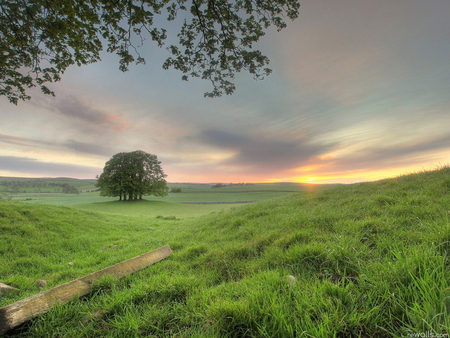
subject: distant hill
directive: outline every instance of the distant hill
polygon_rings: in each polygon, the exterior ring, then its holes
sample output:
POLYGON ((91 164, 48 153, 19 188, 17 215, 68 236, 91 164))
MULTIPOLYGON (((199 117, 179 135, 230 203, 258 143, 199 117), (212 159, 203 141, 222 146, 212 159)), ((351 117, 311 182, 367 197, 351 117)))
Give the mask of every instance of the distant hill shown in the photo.
POLYGON ((78 181, 85 182, 94 182, 94 183, 98 180, 94 179, 82 179, 66 177, 38 177, 34 178, 30 177, 14 177, 0 176, 0 182, 4 180, 23 181, 37 181, 41 180, 52 181, 75 181, 80 182, 78 181))
POLYGON ((13 177, 0 177, 0 193, 56 193, 60 192, 65 193, 79 193, 80 190, 91 190, 96 188, 94 186, 97 180, 94 179, 80 179, 60 177, 54 178, 35 178, 13 177))

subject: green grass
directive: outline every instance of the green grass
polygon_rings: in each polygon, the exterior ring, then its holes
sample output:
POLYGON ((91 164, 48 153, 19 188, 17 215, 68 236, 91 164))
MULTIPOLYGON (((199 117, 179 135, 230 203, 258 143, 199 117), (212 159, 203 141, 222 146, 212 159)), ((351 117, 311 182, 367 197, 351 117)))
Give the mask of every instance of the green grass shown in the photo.
MULTIPOLYGON (((145 196, 145 201, 129 202, 119 202, 117 197, 101 197, 98 192, 87 191, 79 194, 45 193, 30 192, 13 194, 12 200, 30 203, 41 203, 57 205, 73 206, 81 209, 128 215, 133 214, 144 215, 152 217, 157 216, 174 216, 178 218, 194 217, 230 209, 242 204, 286 196, 301 191, 307 191, 311 186, 290 183, 286 184, 266 184, 236 185, 215 189, 211 188, 211 184, 169 183, 169 188, 181 188, 183 193, 170 193, 165 197, 145 196)), ((86 188, 88 183, 92 183, 90 179, 83 185, 84 180, 74 181, 79 186, 86 188)), ((315 187, 320 189, 325 187, 315 187)))
POLYGON ((166 217, 172 216, 178 218, 197 217, 203 215, 230 209, 234 208, 235 204, 201 204, 197 205, 174 203, 157 200, 144 200, 140 201, 134 201, 128 202, 120 201, 100 202, 85 204, 77 204, 75 207, 85 210, 99 211, 109 213, 127 215, 138 215, 151 217, 155 217, 159 216, 166 217))
POLYGON ((206 184, 184 183, 168 183, 169 188, 179 188, 183 190, 181 191, 186 193, 193 192, 208 192, 212 193, 235 192, 242 192, 267 191, 290 192, 298 192, 303 191, 308 188, 312 186, 308 184, 288 183, 266 183, 244 184, 233 184, 218 188, 213 188, 214 184, 206 184))
POLYGON ((17 337, 314 337, 410 337, 424 335, 450 335, 450 168, 379 181, 311 190, 272 200, 267 200, 191 219, 181 220, 137 214, 131 209, 137 205, 124 203, 116 211, 127 215, 102 213, 60 206, 0 201, 0 250, 1 258, 0 281, 21 289, 18 293, 8 293, 0 299, 4 305, 38 292, 35 283, 44 278, 51 287, 169 243, 175 253, 159 263, 119 280, 108 277, 98 282, 90 295, 55 308, 12 333, 17 337))
MULTIPOLYGON (((190 203, 213 202, 217 203, 242 202, 240 201, 248 202, 257 201, 281 197, 297 192, 305 191, 312 189, 313 185, 287 184, 268 184, 236 185, 213 189, 210 184, 168 183, 169 188, 181 188, 183 193, 170 193, 165 197, 145 196, 146 200, 171 202, 172 203, 190 203)), ((21 193, 12 194, 9 196, 13 200, 27 201, 33 203, 41 203, 61 205, 73 205, 118 200, 117 197, 101 197, 98 192, 93 192, 89 189, 83 190, 90 187, 85 185, 81 186, 82 183, 78 182, 81 194, 65 194, 56 192, 50 193, 39 193, 32 191, 21 193)), ((319 185, 316 189, 321 189, 319 185)))
POLYGON ((28 203, 42 203, 54 205, 60 205, 71 206, 79 204, 84 204, 100 202, 113 201, 117 200, 117 198, 109 197, 104 197, 100 196, 98 192, 89 192, 87 193, 74 194, 54 193, 27 193, 13 194, 11 200, 16 201, 24 201, 28 203))

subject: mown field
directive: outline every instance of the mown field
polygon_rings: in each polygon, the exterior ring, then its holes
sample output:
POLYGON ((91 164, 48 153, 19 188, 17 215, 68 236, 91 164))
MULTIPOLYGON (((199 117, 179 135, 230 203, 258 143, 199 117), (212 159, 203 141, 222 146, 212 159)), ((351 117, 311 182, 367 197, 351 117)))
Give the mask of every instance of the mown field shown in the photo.
POLYGON ((0 201, 0 281, 20 290, 1 295, 0 307, 39 292, 36 282, 47 280, 47 289, 156 248, 169 244, 174 252, 167 259, 122 279, 104 278, 96 284, 90 295, 56 307, 5 336, 10 337, 322 337, 445 337, 450 334, 450 167, 432 172, 426 172, 374 182, 308 189, 286 196, 243 205, 201 216, 182 219, 151 216, 130 211, 136 204, 125 202, 113 213, 63 206, 17 201, 0 201))

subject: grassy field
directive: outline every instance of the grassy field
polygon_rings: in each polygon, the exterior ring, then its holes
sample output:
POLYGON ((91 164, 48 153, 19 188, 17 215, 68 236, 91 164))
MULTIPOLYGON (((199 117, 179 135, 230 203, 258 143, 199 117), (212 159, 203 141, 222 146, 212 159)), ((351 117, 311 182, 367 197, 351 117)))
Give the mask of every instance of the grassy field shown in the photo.
MULTIPOLYGON (((39 292, 36 283, 44 278, 49 288, 169 243, 174 253, 163 261, 122 279, 104 278, 96 284, 90 295, 57 307, 8 334, 12 337, 278 337, 447 337, 450 333, 450 168, 374 182, 307 190, 280 198, 243 205, 232 209, 184 220, 140 214, 131 210, 139 204, 122 203, 116 214, 85 210, 71 207, 0 200, 0 281, 20 290, 4 294, 0 300, 2 306, 39 292)), ((155 201, 143 201, 142 205, 151 204, 155 201)))
MULTIPOLYGON (((43 203, 47 204, 71 206, 87 210, 95 210, 103 212, 119 214, 133 214, 144 215, 152 217, 159 216, 167 217, 171 216, 179 218, 194 217, 215 212, 219 212, 233 208, 238 205, 253 202, 281 197, 298 192, 324 188, 320 186, 294 184, 296 183, 272 184, 230 185, 220 188, 212 188, 213 184, 169 183, 169 189, 180 188, 182 193, 170 193, 165 197, 145 196, 145 201, 132 202, 128 204, 119 203, 117 197, 106 197, 100 196, 98 191, 94 191, 93 180, 62 179, 55 179, 55 182, 71 184, 77 187, 79 194, 68 194, 59 192, 45 193, 39 193, 35 192, 36 187, 31 186, 31 181, 23 180, 29 184, 21 189, 28 189, 28 191, 9 194, 8 199, 30 203, 43 203)), ((17 178, 9 180, 17 181, 17 178)))
POLYGON ((236 207, 236 204, 190 204, 174 203, 157 200, 141 200, 143 201, 123 202, 118 201, 102 202, 87 204, 74 205, 74 207, 86 210, 98 211, 115 214, 130 215, 140 215, 150 217, 168 217, 180 219, 198 217, 202 215, 225 211, 236 207))

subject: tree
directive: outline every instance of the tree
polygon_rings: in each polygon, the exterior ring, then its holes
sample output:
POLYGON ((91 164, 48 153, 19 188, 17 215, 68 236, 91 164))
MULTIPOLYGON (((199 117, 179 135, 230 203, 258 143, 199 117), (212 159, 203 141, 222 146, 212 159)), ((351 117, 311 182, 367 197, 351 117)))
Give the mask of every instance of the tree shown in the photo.
POLYGON ((139 150, 131 152, 124 152, 116 154, 106 163, 102 174, 97 177, 96 187, 100 188, 100 195, 114 197, 119 196, 119 200, 134 200, 141 199, 145 195, 166 196, 168 191, 165 178, 168 176, 164 174, 156 155, 150 154, 139 150))
POLYGON ((0 84, 0 94, 5 96, 13 103, 30 98, 25 90, 38 85, 45 94, 55 95, 45 84, 57 81, 68 67, 75 64, 79 66, 99 61, 101 52, 106 45, 106 52, 115 53, 120 57, 119 70, 126 71, 131 63, 145 63, 145 59, 139 54, 139 48, 148 37, 162 47, 167 39, 167 30, 153 25, 162 16, 169 21, 182 20, 177 42, 166 49, 172 54, 163 65, 164 70, 172 67, 183 73, 182 79, 187 81, 189 77, 198 77, 211 81, 213 90, 204 95, 211 97, 234 93, 235 85, 231 82, 235 73, 245 69, 258 79, 270 74, 271 70, 266 67, 270 60, 253 46, 265 33, 270 26, 275 26, 278 31, 286 27, 284 18, 297 19, 300 5, 298 0, 143 0, 0 0, 0 84))

